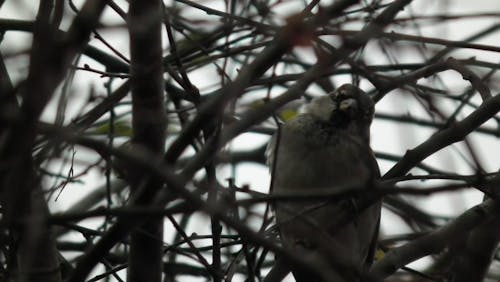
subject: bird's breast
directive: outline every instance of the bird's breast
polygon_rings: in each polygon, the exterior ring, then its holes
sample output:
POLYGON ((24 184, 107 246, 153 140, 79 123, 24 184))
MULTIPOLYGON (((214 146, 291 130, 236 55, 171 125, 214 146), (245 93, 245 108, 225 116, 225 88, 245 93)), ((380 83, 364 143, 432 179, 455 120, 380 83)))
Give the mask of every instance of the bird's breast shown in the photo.
POLYGON ((278 151, 276 170, 280 172, 276 175, 275 183, 277 184, 276 188, 285 187, 287 191, 319 188, 330 189, 334 189, 341 186, 351 186, 359 184, 365 184, 372 177, 371 164, 367 161, 371 158, 362 152, 367 152, 357 140, 346 139, 344 140, 337 140, 333 143, 328 143, 321 146, 312 146, 305 141, 301 142, 287 142, 282 144, 278 151))

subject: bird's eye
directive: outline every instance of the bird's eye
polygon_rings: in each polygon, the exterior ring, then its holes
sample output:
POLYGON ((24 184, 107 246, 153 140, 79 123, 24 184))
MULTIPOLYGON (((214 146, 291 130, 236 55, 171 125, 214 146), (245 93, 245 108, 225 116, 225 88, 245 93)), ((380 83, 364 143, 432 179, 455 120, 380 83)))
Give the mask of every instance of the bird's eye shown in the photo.
POLYGON ((336 95, 336 100, 338 101, 342 101, 347 99, 350 98, 350 97, 346 91, 344 90, 340 90, 337 96, 336 95))

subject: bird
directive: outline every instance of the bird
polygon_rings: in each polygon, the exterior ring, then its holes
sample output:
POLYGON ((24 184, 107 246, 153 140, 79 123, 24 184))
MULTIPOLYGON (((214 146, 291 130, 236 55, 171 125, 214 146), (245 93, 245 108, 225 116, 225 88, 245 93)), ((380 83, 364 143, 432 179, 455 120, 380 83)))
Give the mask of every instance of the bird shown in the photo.
POLYGON ((344 84, 329 94, 312 99, 302 112, 281 126, 270 140, 266 153, 267 160, 272 176, 272 195, 276 196, 274 203, 276 222, 283 247, 296 256, 300 256, 314 266, 316 271, 302 267, 290 267, 297 282, 327 281, 342 282, 360 281, 362 273, 369 267, 373 260, 380 221, 381 205, 380 201, 361 211, 357 212, 356 199, 352 197, 321 197, 321 194, 341 194, 357 189, 371 189, 375 180, 380 177, 380 172, 370 144, 370 128, 374 113, 374 102, 363 90, 351 84, 344 84), (345 208, 353 213, 352 221, 335 229, 335 215, 345 208))

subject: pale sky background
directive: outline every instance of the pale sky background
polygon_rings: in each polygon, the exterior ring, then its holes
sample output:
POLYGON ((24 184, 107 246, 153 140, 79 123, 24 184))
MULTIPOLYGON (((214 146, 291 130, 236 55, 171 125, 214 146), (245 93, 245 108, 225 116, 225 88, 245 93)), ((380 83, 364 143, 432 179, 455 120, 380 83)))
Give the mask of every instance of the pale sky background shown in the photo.
MULTIPOLYGON (((375 120, 372 127, 372 146, 373 150, 401 155, 408 149, 413 148, 428 138, 436 130, 428 128, 412 126, 404 126, 385 121, 375 120)), ((492 0, 458 0, 442 1, 416 0, 401 15, 411 10, 417 15, 425 14, 432 15, 438 13, 456 14, 480 12, 500 12, 500 1, 492 0)), ((481 202, 482 194, 472 190, 462 192, 444 193, 428 197, 412 198, 419 206, 435 215, 454 216, 481 202)), ((461 40, 477 31, 500 21, 498 17, 487 17, 453 21, 442 24, 422 25, 420 30, 424 36, 456 40, 461 40)), ((14 81, 20 81, 25 77, 28 63, 26 56, 12 56, 29 49, 31 38, 29 33, 15 32, 7 32, 0 46, 0 50, 7 58, 6 63, 14 81)), ((70 121, 83 105, 89 92, 89 85, 93 85, 104 96, 102 85, 105 81, 96 74, 88 72, 76 72, 71 89, 71 102, 68 106, 66 122, 70 121)), ((70 184, 61 194, 57 202, 51 202, 52 211, 63 211, 71 206, 94 188, 105 183, 102 173, 92 169, 84 178, 85 184, 70 184)), ((500 144, 497 138, 480 134, 473 134, 468 139, 474 146, 483 167, 489 172, 497 171, 499 167, 498 155, 500 144)), ((400 92, 390 94, 377 105, 378 112, 427 117, 417 101, 400 92)), ((267 193, 269 184, 269 175, 267 167, 251 164, 244 164, 237 167, 235 173, 236 185, 248 184, 251 189, 267 193)), ((423 162, 434 167, 468 174, 474 173, 473 169, 457 156, 456 149, 465 152, 462 144, 458 144, 439 152, 423 162)), ((35 17, 38 1, 12 1, 6 1, 0 12, 0 18, 11 18, 31 20, 35 17)), ((381 236, 404 233, 410 231, 395 215, 383 210, 381 236)), ((104 37, 128 57, 128 36, 125 29, 115 27, 101 32, 104 37)), ((230 146, 242 149, 257 147, 267 142, 268 136, 255 134, 243 134, 232 142, 230 146)), ((500 53, 463 49, 451 53, 454 58, 464 59, 475 56, 478 60, 500 62, 500 53)), ((213 82, 210 77, 218 77, 213 68, 204 68, 189 74, 190 79, 204 92, 213 82)), ((458 74, 449 70, 443 76, 448 87, 459 93, 469 84, 458 74)), ((201 216, 196 220, 192 220, 187 230, 201 234, 210 233, 209 217, 201 216)), ((283 18, 300 10, 303 6, 282 5, 276 17, 277 23, 283 18)), ((365 54, 374 55, 367 60, 370 64, 387 63, 384 56, 369 45, 365 54)), ((107 8, 102 23, 115 26, 123 23, 111 10, 107 8)), ((56 98, 44 111, 43 120, 54 121, 56 98)), ((482 44, 497 45, 500 40, 498 33, 474 42, 482 44)), ((97 157, 84 149, 77 147, 77 158, 92 161, 97 157)), ((415 58, 413 53, 408 53, 404 56, 398 55, 399 62, 420 62, 421 58, 415 58)), ((231 175, 231 169, 222 166, 219 170, 219 178, 223 180, 231 175)), ((79 66, 86 63, 95 68, 103 68, 97 63, 82 56, 79 66)), ((393 163, 380 160, 379 164, 383 173, 392 167, 393 163)), ((211 4, 211 8, 224 9, 223 1, 202 1, 211 4)), ((337 76, 334 81, 339 85, 344 82, 350 82, 350 76, 337 76)), ((206 17, 204 13, 190 9, 191 16, 206 17)), ((92 40, 91 44, 104 50, 109 50, 99 42, 92 40)), ((60 168, 60 162, 54 161, 51 168, 57 172, 60 168)), ((96 221, 86 220, 81 225, 96 226, 96 221)), ((166 224, 166 238, 169 242, 171 226, 166 224)), ((472 68, 478 74, 483 74, 488 70, 479 68, 472 68)), ((370 90, 372 86, 365 83, 360 86, 366 90, 370 90)), ((311 55, 311 50, 304 48, 300 52, 311 55)), ((308 91, 319 94, 320 92, 312 86, 308 91)), ((279 95, 283 90, 276 90, 272 95, 279 95)), ((402 30, 408 33, 418 35, 415 31, 402 30)), ((122 81, 117 79, 113 85, 120 85, 122 81)), ((426 264, 421 262, 413 265, 418 267, 426 264)), ((490 122, 486 125, 494 128, 495 124, 490 122)), ((73 1, 79 6, 84 1, 73 1)), ((478 105, 481 101, 476 97, 474 100, 478 105)), ((415 174, 423 173, 418 170, 413 170, 415 174)), ((63 28, 67 28, 68 22, 64 22, 63 28)), ((115 1, 121 5, 126 1, 115 1)), ((310 63, 315 63, 312 55, 310 63)), ((327 4, 332 1, 320 1, 327 4)), ((435 180, 431 185, 439 184, 435 180)), ((442 46, 428 45, 437 48, 442 46)), ((95 273, 100 273, 98 268, 95 273)))

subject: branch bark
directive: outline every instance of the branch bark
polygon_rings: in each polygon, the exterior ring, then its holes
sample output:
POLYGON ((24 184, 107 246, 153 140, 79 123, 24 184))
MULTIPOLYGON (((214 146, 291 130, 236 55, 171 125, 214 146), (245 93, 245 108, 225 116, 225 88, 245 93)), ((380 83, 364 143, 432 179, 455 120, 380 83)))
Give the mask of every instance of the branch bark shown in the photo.
MULTIPOLYGON (((165 108, 162 54, 162 41, 161 30, 162 24, 161 1, 155 0, 130 0, 128 24, 130 35, 131 67, 132 117, 133 137, 132 141, 133 147, 138 146, 159 155, 163 155, 167 121, 165 108)), ((128 281, 135 282, 143 281, 160 282, 162 274, 163 238, 163 218, 149 218, 144 223, 136 228, 131 232, 130 251, 129 256, 128 281)), ((157 177, 153 177, 139 166, 129 163, 128 176, 131 186, 131 197, 137 197, 136 206, 148 206, 162 186, 162 182, 157 177)))
POLYGON ((32 47, 30 53, 30 62, 28 76, 21 91, 22 101, 19 109, 10 108, 19 114, 19 120, 3 130, 0 151, 0 159, 7 165, 2 167, 0 172, 1 194, 1 201, 4 212, 2 219, 9 227, 11 232, 18 241, 17 256, 20 276, 18 281, 31 281, 56 282, 61 280, 57 250, 52 230, 44 224, 44 218, 48 216, 49 212, 39 177, 36 173, 32 153, 38 120, 41 114, 56 88, 64 77, 72 61, 88 42, 90 32, 94 29, 105 6, 105 1, 87 1, 80 12, 76 17, 65 36, 61 38, 56 36, 56 26, 51 20, 52 0, 40 1, 36 23, 34 27, 32 47), (19 226, 10 225, 16 218, 28 218, 19 226))
MULTIPOLYGON (((412 241, 400 247, 393 249, 380 260, 375 263, 371 269, 370 276, 374 281, 379 281, 389 276, 405 265, 409 263, 425 256, 438 253, 451 244, 457 241, 467 235, 468 231, 482 224, 486 224, 500 216, 500 205, 495 200, 489 200, 481 204, 470 209, 451 222, 440 228, 422 237, 412 241)), ((481 281, 479 280, 466 280, 469 281, 481 281)))

